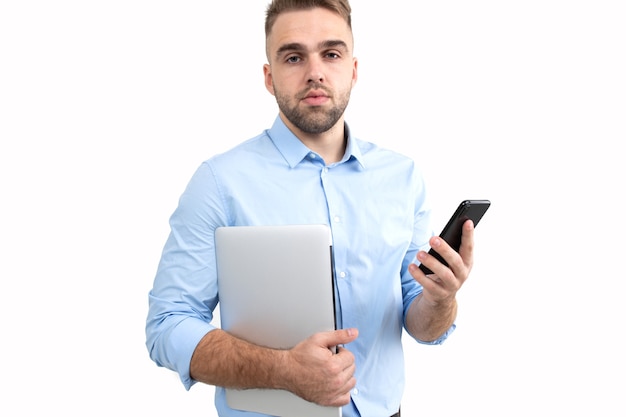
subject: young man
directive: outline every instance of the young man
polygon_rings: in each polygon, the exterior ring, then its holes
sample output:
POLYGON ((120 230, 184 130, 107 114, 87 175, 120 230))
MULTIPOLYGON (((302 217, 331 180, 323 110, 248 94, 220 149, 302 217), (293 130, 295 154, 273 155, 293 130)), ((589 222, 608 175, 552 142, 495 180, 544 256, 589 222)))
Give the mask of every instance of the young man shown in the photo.
POLYGON ((265 86, 278 102, 279 114, 270 130, 202 163, 192 178, 170 220, 171 229, 149 298, 150 306, 147 321, 147 345, 152 359, 158 364, 178 372, 187 390, 196 382, 216 385, 216 405, 220 416, 258 415, 231 410, 225 402, 223 387, 285 389, 320 405, 343 406, 344 417, 397 416, 404 386, 404 366, 401 338, 403 326, 419 343, 440 344, 454 328, 457 292, 467 278, 472 265, 473 227, 471 221, 464 224, 462 245, 459 254, 432 233, 423 177, 411 159, 355 138, 344 121, 344 113, 357 78, 357 61, 353 54, 350 8, 347 0, 274 0, 268 7, 266 19, 266 45, 268 64, 264 65, 265 86), (332 228, 337 298, 338 330, 313 335, 290 350, 274 350, 249 344, 210 324, 218 300, 213 233, 218 226, 326 223, 332 228), (430 244, 448 261, 448 268, 422 250, 430 244), (427 277, 416 267, 416 259, 435 272, 427 277), (333 355, 328 347, 343 346, 333 355))

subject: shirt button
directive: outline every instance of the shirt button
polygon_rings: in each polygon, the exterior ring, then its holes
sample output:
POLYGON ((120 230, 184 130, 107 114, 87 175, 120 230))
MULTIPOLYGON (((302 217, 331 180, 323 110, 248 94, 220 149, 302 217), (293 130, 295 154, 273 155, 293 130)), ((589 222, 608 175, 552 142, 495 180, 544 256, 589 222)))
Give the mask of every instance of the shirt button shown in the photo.
POLYGON ((340 223, 341 222, 341 218, 338 216, 334 216, 334 218, 333 218, 336 223, 340 223))
POLYGON ((346 272, 343 272, 343 271, 339 273, 339 275, 341 278, 345 278, 347 276, 346 272))
POLYGON ((312 159, 316 159, 316 156, 312 151, 309 155, 310 158, 312 159))
POLYGON ((359 394, 359 392, 358 388, 355 387, 352 391, 352 395, 356 395, 355 396, 359 394))

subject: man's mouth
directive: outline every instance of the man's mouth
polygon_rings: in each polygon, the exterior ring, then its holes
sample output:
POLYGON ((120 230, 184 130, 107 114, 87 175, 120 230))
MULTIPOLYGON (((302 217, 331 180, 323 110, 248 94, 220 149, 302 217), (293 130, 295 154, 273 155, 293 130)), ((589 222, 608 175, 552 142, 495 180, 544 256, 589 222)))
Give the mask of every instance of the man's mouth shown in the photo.
POLYGON ((303 101, 308 104, 311 105, 320 105, 326 103, 329 99, 328 95, 324 92, 319 90, 314 90, 309 92, 304 96, 303 101))

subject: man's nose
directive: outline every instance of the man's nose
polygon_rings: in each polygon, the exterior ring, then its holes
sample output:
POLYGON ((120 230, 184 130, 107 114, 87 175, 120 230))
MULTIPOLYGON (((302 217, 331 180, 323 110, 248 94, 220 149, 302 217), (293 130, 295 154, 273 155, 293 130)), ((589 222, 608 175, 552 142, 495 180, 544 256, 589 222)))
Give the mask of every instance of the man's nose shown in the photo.
POLYGON ((324 76, 323 67, 322 63, 320 59, 309 59, 308 76, 308 83, 315 82, 324 82, 324 76))

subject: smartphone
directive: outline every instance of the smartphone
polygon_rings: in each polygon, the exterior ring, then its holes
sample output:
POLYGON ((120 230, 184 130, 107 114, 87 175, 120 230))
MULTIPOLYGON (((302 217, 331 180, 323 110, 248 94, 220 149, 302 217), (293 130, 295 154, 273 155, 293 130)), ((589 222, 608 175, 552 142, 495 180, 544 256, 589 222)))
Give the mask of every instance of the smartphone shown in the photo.
MULTIPOLYGON (((475 227, 492 203, 488 200, 464 200, 459 205, 454 213, 451 217, 439 236, 447 242, 454 250, 458 252, 461 245, 462 227, 466 220, 472 220, 475 227)), ((448 266, 447 262, 436 252, 431 248, 428 253, 433 256, 446 266, 448 266)), ((420 264, 420 268, 426 275, 434 273, 424 265, 420 264)))

